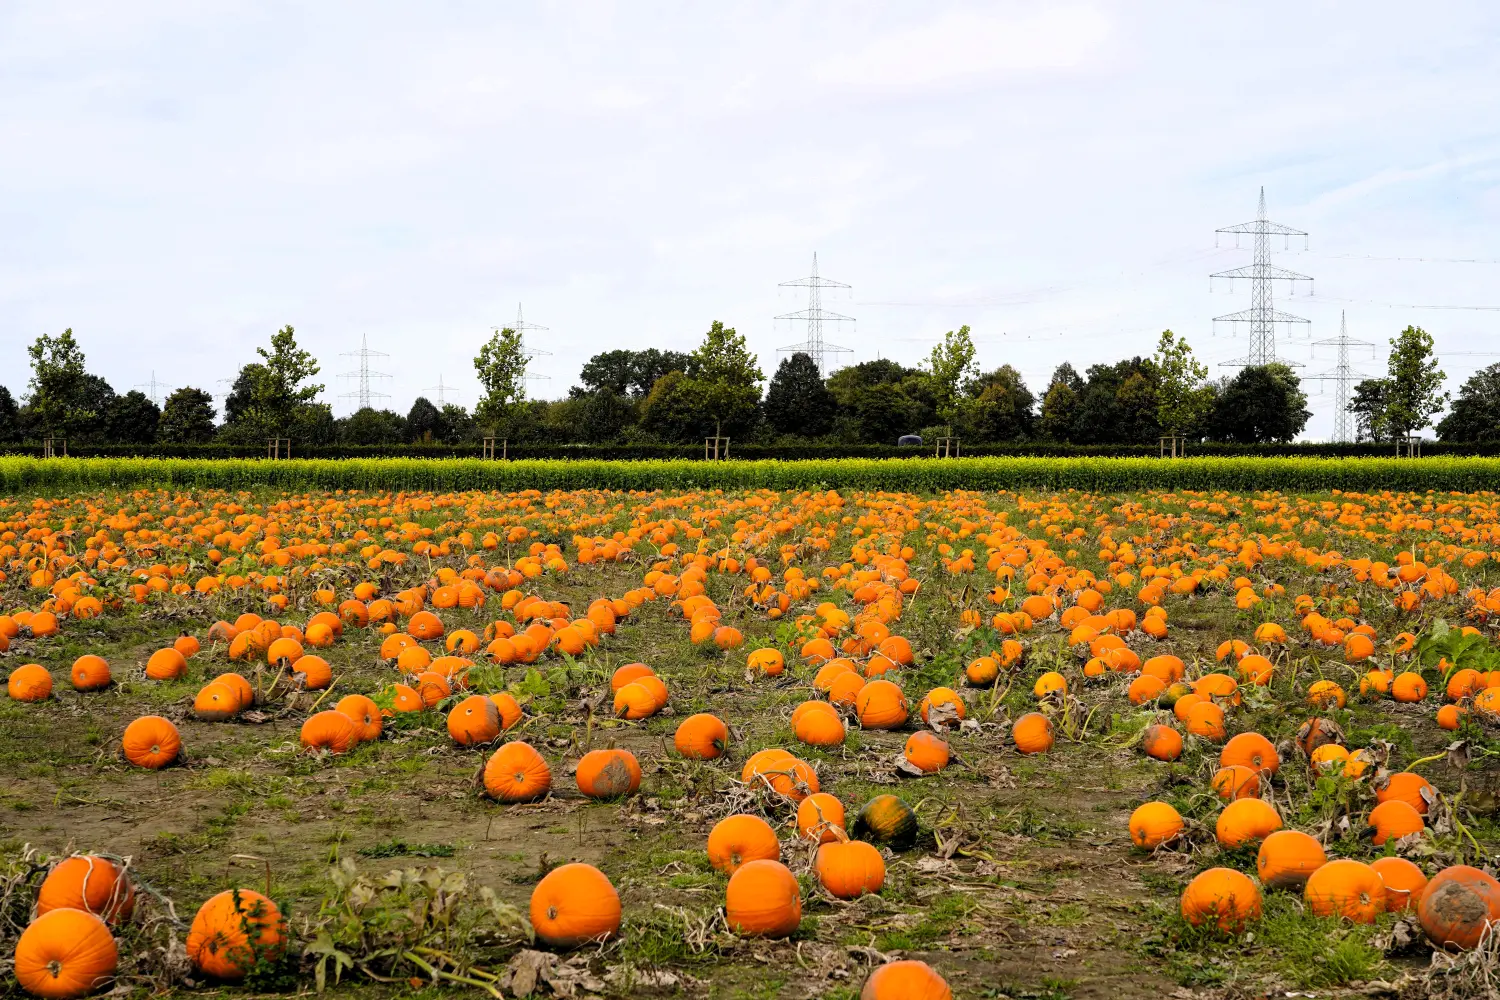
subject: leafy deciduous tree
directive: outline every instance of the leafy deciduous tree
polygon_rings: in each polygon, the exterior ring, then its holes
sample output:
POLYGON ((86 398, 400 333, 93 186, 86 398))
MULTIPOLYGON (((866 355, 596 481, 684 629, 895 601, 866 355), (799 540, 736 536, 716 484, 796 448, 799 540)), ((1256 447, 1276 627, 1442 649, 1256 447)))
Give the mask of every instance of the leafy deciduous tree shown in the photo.
POLYGON ((520 409, 525 400, 525 378, 529 360, 525 353, 521 335, 509 327, 496 331, 474 359, 475 369, 484 394, 475 411, 476 421, 504 436, 514 436, 520 409))
POLYGON ((1420 327, 1409 326, 1391 341, 1383 418, 1396 438, 1402 439, 1429 425, 1432 417, 1447 404, 1448 394, 1438 392, 1447 375, 1438 367, 1432 336, 1420 327))
POLYGON ((832 429, 838 405, 825 383, 813 358, 805 352, 796 352, 781 361, 768 387, 764 405, 767 421, 780 434, 816 437, 824 435, 832 429))
POLYGON ((203 443, 212 439, 215 430, 214 421, 216 414, 211 394, 203 390, 191 387, 184 387, 174 391, 164 402, 157 428, 158 439, 164 443, 183 444, 203 443))
POLYGON ((1211 435, 1217 440, 1248 444, 1271 442, 1289 442, 1302 431, 1311 415, 1306 406, 1307 399, 1300 387, 1300 380, 1288 365, 1278 364, 1245 367, 1221 385, 1210 420, 1211 435))
POLYGON ((1500 364, 1493 364, 1475 373, 1463 384, 1452 404, 1451 411, 1437 426, 1438 435, 1443 441, 1475 442, 1488 442, 1500 440, 1500 364))

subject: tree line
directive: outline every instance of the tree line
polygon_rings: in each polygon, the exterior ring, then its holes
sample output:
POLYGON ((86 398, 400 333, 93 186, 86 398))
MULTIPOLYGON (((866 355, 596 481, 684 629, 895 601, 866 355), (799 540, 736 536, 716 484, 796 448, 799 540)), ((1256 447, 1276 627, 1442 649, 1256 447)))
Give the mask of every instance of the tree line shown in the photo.
MULTIPOLYGON (((741 334, 715 320, 693 352, 617 349, 593 355, 565 399, 532 399, 527 396, 525 347, 514 329, 497 330, 473 359, 483 396, 474 410, 417 397, 406 414, 367 407, 340 419, 319 398, 317 361, 297 344, 293 326, 282 327, 237 373, 220 414, 209 391, 180 387, 159 406, 137 389, 120 394, 89 368, 73 331, 43 335, 30 346, 31 378, 21 404, 0 385, 0 442, 34 442, 50 436, 94 444, 259 444, 285 436, 305 445, 468 444, 490 435, 520 443, 696 443, 713 434, 756 443, 894 444, 901 435, 950 436, 974 444, 1036 441, 1088 445, 1154 445, 1162 436, 1240 444, 1289 442, 1304 430, 1311 413, 1297 372, 1282 364, 1246 367, 1214 380, 1183 338, 1164 330, 1153 354, 1077 370, 1065 361, 1037 395, 1010 364, 982 370, 969 327, 947 332, 915 368, 887 359, 860 362, 822 377, 814 358, 803 352, 784 357, 768 381, 741 334)), ((1361 441, 1392 442, 1425 429, 1449 402, 1429 333, 1410 326, 1392 339, 1386 375, 1357 384, 1350 405, 1361 441)), ((1445 441, 1478 442, 1500 440, 1500 364, 1469 378, 1436 428, 1445 441)))

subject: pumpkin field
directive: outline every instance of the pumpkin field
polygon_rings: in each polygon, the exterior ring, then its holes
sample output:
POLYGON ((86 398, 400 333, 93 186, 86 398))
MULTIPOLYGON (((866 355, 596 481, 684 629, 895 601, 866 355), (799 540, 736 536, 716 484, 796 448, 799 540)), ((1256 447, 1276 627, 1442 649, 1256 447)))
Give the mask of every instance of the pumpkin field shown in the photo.
POLYGON ((1493 492, 1377 486, 1292 493, 1252 488, 1254 459, 1224 489, 896 488, 868 485, 497 488, 261 483, 19 482, 0 505, 0 885, 0 993, 49 997, 130 994, 814 998, 1500 997, 1500 653, 1500 499, 1493 492))

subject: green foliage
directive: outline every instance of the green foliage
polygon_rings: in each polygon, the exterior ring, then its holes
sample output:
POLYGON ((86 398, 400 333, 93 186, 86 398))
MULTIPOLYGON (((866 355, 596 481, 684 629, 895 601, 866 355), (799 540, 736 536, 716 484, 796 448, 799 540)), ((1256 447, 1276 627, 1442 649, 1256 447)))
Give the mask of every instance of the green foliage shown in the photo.
POLYGON ((76 434, 89 428, 103 413, 91 400, 88 386, 85 357, 70 328, 59 335, 42 334, 28 348, 32 370, 27 403, 39 421, 43 432, 64 435, 76 434))
POLYGON ((1306 407, 1307 399, 1300 387, 1300 381, 1290 367, 1278 364, 1245 367, 1221 385, 1208 423, 1213 439, 1247 444, 1271 441, 1289 441, 1302 431, 1311 415, 1306 407))
POLYGON ((696 357, 680 352, 651 348, 640 351, 618 349, 594 355, 583 367, 579 377, 584 387, 574 389, 573 394, 580 395, 608 391, 618 396, 638 401, 648 394, 658 379, 672 371, 680 371, 693 376, 696 371, 696 357))
POLYGON ((978 373, 975 363, 976 350, 968 325, 962 325, 959 330, 946 332, 941 342, 932 348, 927 361, 926 371, 930 378, 938 418, 951 425, 957 418, 960 389, 964 382, 975 377, 978 373))
POLYGON ((1035 397, 1026 385, 1019 371, 1007 364, 971 379, 964 385, 964 396, 958 403, 957 434, 966 440, 988 442, 1009 441, 1027 438, 1033 433, 1035 397))
POLYGON ((837 403, 825 384, 812 357, 804 352, 797 352, 782 360, 770 383, 765 400, 766 421, 779 433, 817 437, 826 434, 832 429, 837 410, 837 403))
POLYGON ((156 405, 143 393, 138 390, 132 390, 116 398, 105 413, 106 427, 110 438, 120 443, 148 445, 157 439, 160 413, 156 405))
POLYGON ((503 436, 510 436, 520 406, 525 400, 525 378, 529 361, 525 353, 521 333, 508 327, 494 332, 491 338, 483 345, 474 360, 476 375, 485 393, 474 411, 477 422, 503 436))
POLYGON ((1438 392, 1447 375, 1438 367, 1432 336, 1420 327, 1409 326, 1391 341, 1383 417, 1397 438, 1403 438, 1429 425, 1432 417, 1446 405, 1449 394, 1438 392))
POLYGON ((364 407, 339 422, 338 433, 340 439, 349 443, 368 445, 397 443, 402 440, 404 433, 404 420, 400 415, 391 411, 364 407))
POLYGON ((1453 402, 1450 413, 1437 424, 1438 437, 1444 441, 1485 442, 1500 440, 1500 362, 1480 370, 1466 380, 1453 402))
POLYGON ((1158 375, 1156 416, 1162 430, 1169 433, 1181 434, 1197 427, 1212 406, 1214 395, 1212 388, 1206 384, 1208 368, 1196 360, 1191 347, 1184 338, 1177 338, 1170 329, 1161 334, 1156 353, 1152 360, 1158 375))
POLYGON ((211 440, 214 434, 214 420, 216 415, 212 395, 201 389, 185 387, 172 392, 165 401, 157 427, 157 439, 166 443, 202 443, 211 440))
POLYGON ((754 423, 761 394, 759 384, 764 378, 756 359, 748 350, 744 337, 715 319, 702 344, 692 355, 697 369, 691 378, 701 396, 705 413, 715 422, 717 433, 741 430, 754 423))
POLYGON ((13 441, 20 437, 20 429, 18 406, 13 396, 7 387, 0 385, 0 442, 13 441))

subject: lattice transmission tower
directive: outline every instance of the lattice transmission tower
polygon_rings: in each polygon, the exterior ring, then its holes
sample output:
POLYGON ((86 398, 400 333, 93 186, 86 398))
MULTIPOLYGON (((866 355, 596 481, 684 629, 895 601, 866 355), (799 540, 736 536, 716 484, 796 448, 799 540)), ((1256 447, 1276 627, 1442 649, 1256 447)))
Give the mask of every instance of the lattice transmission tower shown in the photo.
POLYGON ((1347 336, 1346 315, 1342 311, 1339 337, 1313 342, 1312 347, 1328 346, 1337 348, 1337 360, 1334 368, 1306 378, 1334 382, 1336 411, 1333 442, 1348 443, 1354 440, 1348 408, 1351 384, 1371 377, 1354 369, 1350 363, 1350 347, 1369 347, 1373 354, 1376 344, 1347 336))
MULTIPOLYGON (((527 365, 527 371, 523 378, 527 381, 542 380, 550 380, 550 376, 533 374, 530 370, 530 362, 535 358, 541 356, 551 356, 551 352, 538 349, 527 342, 526 334, 527 330, 546 332, 549 328, 524 321, 521 304, 518 302, 517 319, 511 327, 521 336, 521 351, 527 365)), ((495 332, 499 332, 499 328, 494 328, 495 332)))
POLYGON ((826 288, 848 289, 853 286, 819 276, 817 255, 814 251, 810 276, 780 283, 778 287, 804 287, 808 289, 809 301, 806 309, 775 316, 775 320, 803 321, 806 325, 806 341, 780 348, 777 354, 801 352, 809 354, 817 364, 820 376, 826 377, 828 373, 828 357, 843 353, 852 353, 851 349, 825 342, 823 328, 823 323, 855 322, 854 318, 822 309, 822 290, 826 288))
POLYGON ((160 404, 158 397, 159 390, 167 388, 171 388, 169 384, 157 382, 154 370, 151 373, 151 378, 148 382, 136 384, 135 388, 142 388, 148 390, 147 394, 153 404, 160 404))
POLYGON ((1240 245, 1240 236, 1253 235, 1253 261, 1251 265, 1210 275, 1211 285, 1218 278, 1232 283, 1239 278, 1251 281, 1251 308, 1214 318, 1214 323, 1249 324, 1249 350, 1245 357, 1221 363, 1227 366, 1242 367, 1279 363, 1301 368, 1301 362, 1278 356, 1276 352, 1276 326, 1281 325, 1292 327, 1298 324, 1310 324, 1310 320, 1273 308, 1273 282, 1288 281, 1294 293, 1298 282, 1312 283, 1313 278, 1273 265, 1271 261, 1270 237, 1283 236, 1284 248, 1289 248, 1291 237, 1302 237, 1306 247, 1308 233, 1267 220, 1264 187, 1260 191, 1257 217, 1254 221, 1219 229, 1216 234, 1236 234, 1236 246, 1240 245))
POLYGON ((435 392, 438 404, 440 407, 444 405, 449 401, 447 395, 452 394, 455 400, 457 399, 457 391, 455 387, 444 385, 443 377, 440 373, 439 383, 435 386, 429 387, 423 391, 435 392))
POLYGON ((391 378, 389 374, 373 370, 370 366, 370 358, 386 358, 388 354, 368 348, 367 336, 362 335, 361 347, 358 351, 344 352, 341 356, 357 358, 357 366, 355 370, 340 374, 340 378, 355 379, 355 387, 352 391, 340 394, 339 399, 353 399, 356 411, 367 408, 372 408, 372 402, 377 399, 390 399, 389 394, 372 389, 370 380, 380 378, 391 378))

